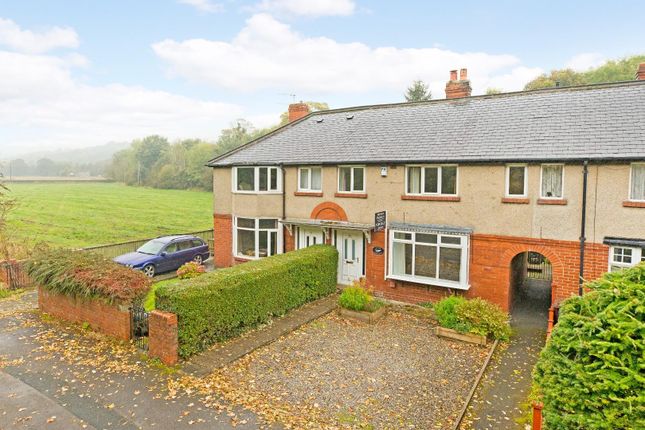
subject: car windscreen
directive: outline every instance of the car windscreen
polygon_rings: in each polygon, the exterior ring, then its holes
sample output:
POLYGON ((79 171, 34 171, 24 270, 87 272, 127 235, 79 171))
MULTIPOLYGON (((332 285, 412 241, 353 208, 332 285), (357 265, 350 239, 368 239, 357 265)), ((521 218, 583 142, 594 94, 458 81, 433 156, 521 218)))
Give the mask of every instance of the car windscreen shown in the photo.
POLYGON ((156 240, 153 240, 148 242, 142 246, 136 252, 153 255, 157 255, 166 244, 164 242, 156 240))

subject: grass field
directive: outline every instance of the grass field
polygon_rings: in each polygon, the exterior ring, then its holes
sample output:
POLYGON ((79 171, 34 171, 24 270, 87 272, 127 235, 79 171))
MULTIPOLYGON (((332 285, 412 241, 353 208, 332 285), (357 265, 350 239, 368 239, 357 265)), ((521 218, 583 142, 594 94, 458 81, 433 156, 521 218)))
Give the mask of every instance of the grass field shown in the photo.
POLYGON ((173 190, 162 190, 128 186, 112 183, 11 183, 9 187, 13 196, 18 200, 18 207, 11 213, 9 227, 18 236, 32 243, 44 242, 63 247, 79 247, 106 244, 167 234, 204 230, 212 228, 212 192, 173 190))

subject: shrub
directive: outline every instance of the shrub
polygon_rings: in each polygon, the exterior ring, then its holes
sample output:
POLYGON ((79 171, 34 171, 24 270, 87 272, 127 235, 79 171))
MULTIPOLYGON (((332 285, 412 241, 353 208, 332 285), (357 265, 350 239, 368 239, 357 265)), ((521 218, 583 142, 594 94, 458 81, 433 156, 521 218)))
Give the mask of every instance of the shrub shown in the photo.
POLYGON ((582 428, 592 430, 645 428, 645 397, 643 372, 645 348, 643 337, 645 330, 645 263, 633 268, 615 273, 609 273, 586 286, 592 290, 581 297, 573 297, 563 302, 560 308, 559 320, 537 362, 533 376, 544 404, 543 414, 546 426, 551 430, 582 428))
POLYGON ((197 262, 192 261, 186 263, 179 268, 176 273, 179 279, 189 279, 197 277, 205 273, 206 271, 205 267, 197 262))
POLYGON ((350 286, 345 288, 342 292, 339 298, 339 305, 344 308, 356 311, 361 311, 365 310, 367 305, 374 299, 369 292, 364 286, 364 280, 360 281, 356 281, 350 286))
POLYGON ((142 273, 117 264, 99 254, 61 249, 39 251, 26 265, 27 272, 33 281, 52 292, 63 295, 102 299, 110 303, 130 303, 134 301, 140 301, 146 294, 150 287, 150 280, 142 273))
POLYGON ((171 281, 160 286, 156 292, 156 308, 177 314, 178 322, 179 353, 184 358, 206 349, 214 343, 234 336, 249 328, 267 321, 307 302, 335 292, 337 283, 337 252, 334 247, 318 245, 304 249, 249 262, 225 269, 217 270, 192 279, 171 281))
POLYGON ((434 307, 436 317, 440 325, 464 333, 471 333, 502 340, 508 340, 511 334, 511 330, 508 320, 508 315, 496 305, 479 298, 468 300, 461 296, 448 296, 437 303, 434 307))

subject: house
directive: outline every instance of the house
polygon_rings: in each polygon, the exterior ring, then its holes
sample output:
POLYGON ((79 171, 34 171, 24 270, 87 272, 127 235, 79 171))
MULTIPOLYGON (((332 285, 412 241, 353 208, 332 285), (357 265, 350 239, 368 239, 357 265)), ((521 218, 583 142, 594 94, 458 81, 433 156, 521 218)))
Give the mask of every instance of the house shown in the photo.
POLYGON ((455 293, 481 297, 509 310, 519 284, 532 276, 542 277, 550 283, 551 304, 578 293, 581 279, 594 279, 606 271, 633 265, 645 258, 645 64, 641 64, 635 81, 518 92, 472 97, 466 70, 452 71, 446 87, 446 99, 423 102, 363 106, 309 113, 306 104, 296 103, 289 107, 290 123, 237 149, 209 161, 214 173, 215 263, 219 268, 320 243, 332 244, 339 249, 339 284, 348 284, 363 276, 381 297, 406 302, 427 302, 455 293))

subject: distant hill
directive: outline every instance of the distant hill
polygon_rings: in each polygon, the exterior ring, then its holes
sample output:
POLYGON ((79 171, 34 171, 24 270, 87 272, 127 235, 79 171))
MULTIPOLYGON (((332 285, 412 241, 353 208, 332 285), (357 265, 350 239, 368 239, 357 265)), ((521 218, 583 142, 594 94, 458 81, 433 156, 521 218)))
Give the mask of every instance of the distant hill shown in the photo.
POLYGON ((41 151, 29 153, 14 157, 12 159, 22 159, 31 164, 35 163, 38 159, 47 158, 55 162, 76 163, 82 164, 91 163, 96 163, 111 160, 113 154, 130 146, 130 142, 110 142, 105 144, 96 146, 82 148, 48 151, 41 151))

